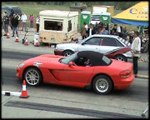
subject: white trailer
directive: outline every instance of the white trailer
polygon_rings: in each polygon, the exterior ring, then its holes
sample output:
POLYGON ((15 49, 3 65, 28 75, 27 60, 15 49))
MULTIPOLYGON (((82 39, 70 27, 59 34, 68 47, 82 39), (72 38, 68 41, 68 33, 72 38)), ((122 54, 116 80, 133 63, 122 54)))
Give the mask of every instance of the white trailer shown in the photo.
POLYGON ((78 12, 74 11, 68 11, 50 10, 39 11, 40 21, 40 29, 39 27, 40 42, 45 43, 56 44, 60 43, 69 42, 78 38, 79 37, 78 28, 78 12))

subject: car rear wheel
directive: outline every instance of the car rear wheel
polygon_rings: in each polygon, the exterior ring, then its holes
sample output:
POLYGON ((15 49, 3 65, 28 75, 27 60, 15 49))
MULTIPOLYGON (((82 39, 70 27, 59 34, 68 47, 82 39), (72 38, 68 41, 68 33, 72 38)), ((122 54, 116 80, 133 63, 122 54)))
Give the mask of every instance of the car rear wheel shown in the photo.
POLYGON ((121 55, 117 55, 115 58, 115 59, 127 62, 127 58, 125 56, 121 55))
POLYGON ((65 56, 69 56, 73 54, 74 52, 70 50, 65 50, 67 51, 64 51, 63 55, 65 56))
POLYGON ((107 94, 111 92, 113 88, 113 84, 110 78, 105 75, 100 75, 96 77, 93 82, 93 89, 96 93, 101 94, 107 94))
POLYGON ((42 77, 41 72, 36 68, 33 67, 29 68, 25 71, 24 76, 24 78, 29 85, 34 86, 38 86, 42 81, 42 77))

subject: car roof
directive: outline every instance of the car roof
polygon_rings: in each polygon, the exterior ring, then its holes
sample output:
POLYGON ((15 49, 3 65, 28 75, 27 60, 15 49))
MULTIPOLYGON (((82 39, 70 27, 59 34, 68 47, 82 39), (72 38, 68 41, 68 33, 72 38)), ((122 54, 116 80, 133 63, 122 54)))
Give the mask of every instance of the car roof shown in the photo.
POLYGON ((84 59, 84 57, 88 59, 90 59, 92 66, 106 65, 106 63, 104 63, 103 59, 102 61, 102 57, 104 56, 104 54, 94 51, 81 51, 77 53, 78 58, 79 57, 83 57, 84 59))
POLYGON ((89 36, 92 37, 107 37, 118 38, 120 36, 112 35, 105 35, 96 34, 89 36))

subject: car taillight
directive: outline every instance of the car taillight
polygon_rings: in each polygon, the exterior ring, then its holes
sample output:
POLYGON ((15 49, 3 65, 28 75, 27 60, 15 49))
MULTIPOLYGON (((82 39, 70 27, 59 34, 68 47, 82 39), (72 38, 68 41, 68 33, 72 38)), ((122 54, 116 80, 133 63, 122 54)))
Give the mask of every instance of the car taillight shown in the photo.
POLYGON ((120 73, 120 77, 123 78, 128 78, 130 76, 131 72, 130 70, 124 70, 126 71, 123 71, 120 73))

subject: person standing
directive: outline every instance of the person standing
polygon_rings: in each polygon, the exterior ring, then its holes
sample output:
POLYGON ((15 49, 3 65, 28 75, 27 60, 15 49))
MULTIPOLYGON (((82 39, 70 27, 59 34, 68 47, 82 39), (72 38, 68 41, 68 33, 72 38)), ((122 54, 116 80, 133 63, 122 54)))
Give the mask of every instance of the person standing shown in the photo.
POLYGON ((100 33, 100 34, 105 35, 109 35, 109 32, 106 28, 106 26, 104 26, 100 33))
POLYGON ((141 40, 139 36, 139 32, 137 31, 135 31, 134 34, 133 43, 132 41, 131 47, 133 55, 133 68, 135 76, 137 76, 138 72, 138 60, 140 56, 141 50, 141 40))
POLYGON ((118 35, 117 32, 117 24, 114 24, 114 25, 111 32, 112 35, 118 35))
POLYGON ((40 19, 38 15, 36 18, 36 28, 37 34, 39 31, 39 29, 40 25, 39 27, 40 23, 40 19))
POLYGON ((86 22, 84 22, 84 26, 81 31, 82 39, 82 40, 86 38, 87 37, 88 25, 87 26, 86 22))
POLYGON ((5 32, 4 36, 7 36, 9 23, 9 17, 6 11, 5 12, 3 18, 3 22, 4 32, 5 32))
POLYGON ((90 23, 90 27, 88 29, 88 36, 90 36, 96 34, 94 27, 92 23, 90 23))
POLYGON ((34 22, 34 18, 33 14, 29 16, 30 26, 30 28, 33 28, 34 22))
POLYGON ((13 33, 12 37, 14 37, 14 36, 16 32, 17 37, 19 37, 18 32, 19 19, 18 15, 16 15, 14 14, 11 20, 11 22, 13 33))
POLYGON ((24 12, 21 17, 22 25, 22 32, 24 28, 25 30, 26 32, 27 30, 27 26, 26 25, 27 19, 28 19, 26 14, 24 12))

